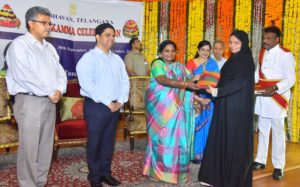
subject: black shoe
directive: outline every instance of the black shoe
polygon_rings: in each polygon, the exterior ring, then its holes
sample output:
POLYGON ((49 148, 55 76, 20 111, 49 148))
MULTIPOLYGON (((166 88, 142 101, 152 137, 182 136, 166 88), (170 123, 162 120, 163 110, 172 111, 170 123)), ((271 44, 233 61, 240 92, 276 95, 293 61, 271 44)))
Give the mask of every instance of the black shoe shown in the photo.
POLYGON ((273 178, 277 180, 281 180, 283 177, 283 170, 281 169, 276 169, 275 167, 273 174, 273 178))
POLYGON ((121 184, 122 183, 118 181, 118 180, 111 176, 102 176, 101 178, 101 182, 103 182, 111 186, 116 186, 121 184))
POLYGON ((265 164, 257 163, 259 162, 254 162, 252 167, 253 169, 254 170, 265 169, 265 164))
POLYGON ((90 186, 93 187, 102 187, 103 186, 101 182, 100 183, 90 182, 90 186))

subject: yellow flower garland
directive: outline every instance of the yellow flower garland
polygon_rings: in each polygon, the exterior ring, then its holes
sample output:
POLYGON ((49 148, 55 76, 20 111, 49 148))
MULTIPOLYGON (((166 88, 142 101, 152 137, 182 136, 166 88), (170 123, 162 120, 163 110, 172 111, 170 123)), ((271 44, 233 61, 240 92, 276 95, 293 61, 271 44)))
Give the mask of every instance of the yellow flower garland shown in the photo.
POLYGON ((252 1, 246 0, 236 0, 235 9, 235 28, 238 29, 242 30, 248 33, 249 37, 250 36, 252 20, 251 13, 252 13, 251 8, 252 10, 252 1))
POLYGON ((284 24, 283 29, 284 27, 283 38, 283 46, 289 49, 293 54, 295 58, 296 62, 296 81, 293 89, 293 93, 292 102, 290 105, 291 110, 289 116, 290 121, 292 130, 291 139, 294 142, 300 142, 300 96, 299 67, 300 59, 299 55, 300 51, 300 23, 299 19, 300 15, 300 2, 296 0, 286 0, 285 5, 284 24))
POLYGON ((195 53, 197 50, 197 46, 200 41, 203 40, 204 36, 204 30, 203 32, 204 24, 204 4, 205 2, 201 0, 195 0, 189 2, 189 9, 188 22, 187 41, 187 59, 191 59, 194 57, 195 53))
POLYGON ((149 64, 155 59, 157 55, 158 43, 158 26, 159 22, 158 17, 158 2, 145 2, 144 6, 144 10, 143 33, 143 37, 142 41, 144 52, 145 55, 149 63, 149 64))

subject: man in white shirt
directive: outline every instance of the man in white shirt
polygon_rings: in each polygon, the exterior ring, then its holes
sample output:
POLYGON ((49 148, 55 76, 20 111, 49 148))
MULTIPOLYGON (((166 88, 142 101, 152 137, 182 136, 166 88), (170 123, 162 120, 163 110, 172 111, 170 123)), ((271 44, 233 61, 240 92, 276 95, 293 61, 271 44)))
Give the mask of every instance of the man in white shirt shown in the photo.
POLYGON ((13 107, 14 111, 14 115, 18 124, 19 140, 19 144, 17 156, 17 175, 20 187, 41 187, 46 185, 51 161, 53 147, 55 120, 56 109, 55 105, 60 99, 62 94, 65 92, 67 79, 63 68, 60 64, 58 55, 54 47, 44 39, 49 35, 51 27, 50 16, 50 11, 45 8, 36 6, 27 10, 25 17, 26 25, 28 32, 24 35, 17 37, 12 43, 8 50, 6 58, 8 66, 7 75, 6 79, 9 93, 15 96, 15 102, 13 107))
POLYGON ((214 41, 212 51, 211 58, 213 59, 217 62, 220 72, 222 67, 224 65, 227 59, 226 59, 222 56, 224 52, 225 48, 225 45, 223 41, 219 40, 215 40, 215 43, 214 41))
POLYGON ((291 93, 290 89, 294 85, 295 79, 295 60, 291 52, 288 50, 279 46, 281 31, 276 27, 268 27, 264 29, 263 38, 263 49, 260 51, 259 60, 255 76, 256 82, 264 87, 262 95, 257 96, 255 106, 255 114, 259 115, 258 122, 259 133, 258 140, 258 149, 256 158, 252 168, 255 170, 260 169, 264 169, 267 159, 270 129, 272 128, 272 162, 274 167, 273 178, 279 180, 283 178, 283 171, 285 164, 285 140, 284 117, 285 119, 291 93))
POLYGON ((115 139, 119 116, 119 109, 128 101, 129 91, 129 80, 123 60, 117 55, 111 51, 111 49, 115 42, 115 30, 113 26, 105 22, 104 24, 98 25, 95 30, 96 36, 96 44, 95 48, 84 54, 77 64, 76 69, 81 88, 80 93, 85 97, 84 104, 84 115, 87 122, 88 130, 87 155, 87 162, 89 171, 88 178, 92 187, 102 187, 102 182, 114 187, 120 184, 120 182, 112 176, 111 168, 112 158, 114 150, 115 139))

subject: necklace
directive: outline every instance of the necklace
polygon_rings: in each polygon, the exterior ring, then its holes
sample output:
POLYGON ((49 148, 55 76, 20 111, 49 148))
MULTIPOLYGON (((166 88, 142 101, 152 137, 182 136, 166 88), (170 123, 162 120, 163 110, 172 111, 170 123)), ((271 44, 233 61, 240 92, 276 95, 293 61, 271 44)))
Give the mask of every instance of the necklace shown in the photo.
MULTIPOLYGON (((208 60, 207 60, 203 62, 199 64, 200 65, 196 64, 198 65, 197 67, 198 68, 200 66, 203 66, 203 73, 206 69, 206 67, 208 60)), ((199 59, 199 61, 195 59, 195 61, 196 63, 201 61, 199 59)))

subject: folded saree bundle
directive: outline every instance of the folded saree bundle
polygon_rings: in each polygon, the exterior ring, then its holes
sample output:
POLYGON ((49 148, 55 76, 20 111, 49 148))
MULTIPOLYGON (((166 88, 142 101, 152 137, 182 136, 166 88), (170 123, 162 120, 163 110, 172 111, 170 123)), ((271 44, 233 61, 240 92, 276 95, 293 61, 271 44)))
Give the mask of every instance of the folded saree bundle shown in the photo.
POLYGON ((215 87, 217 86, 218 81, 220 78, 220 73, 218 72, 216 72, 204 70, 200 77, 200 78, 197 82, 197 84, 201 90, 202 89, 208 88, 208 86, 215 87))
POLYGON ((262 94, 267 87, 269 87, 273 86, 281 80, 271 80, 263 79, 259 79, 259 82, 257 84, 256 83, 254 88, 255 94, 262 94))
MULTIPOLYGON (((275 80, 259 79, 259 82, 255 85, 254 89, 254 93, 257 94, 263 94, 265 89, 268 87, 274 86, 274 85, 280 81, 281 80, 275 80)), ((272 98, 276 103, 277 104, 282 108, 286 110, 288 109, 288 101, 284 96, 279 94, 275 92, 275 93, 272 94, 272 98)))

